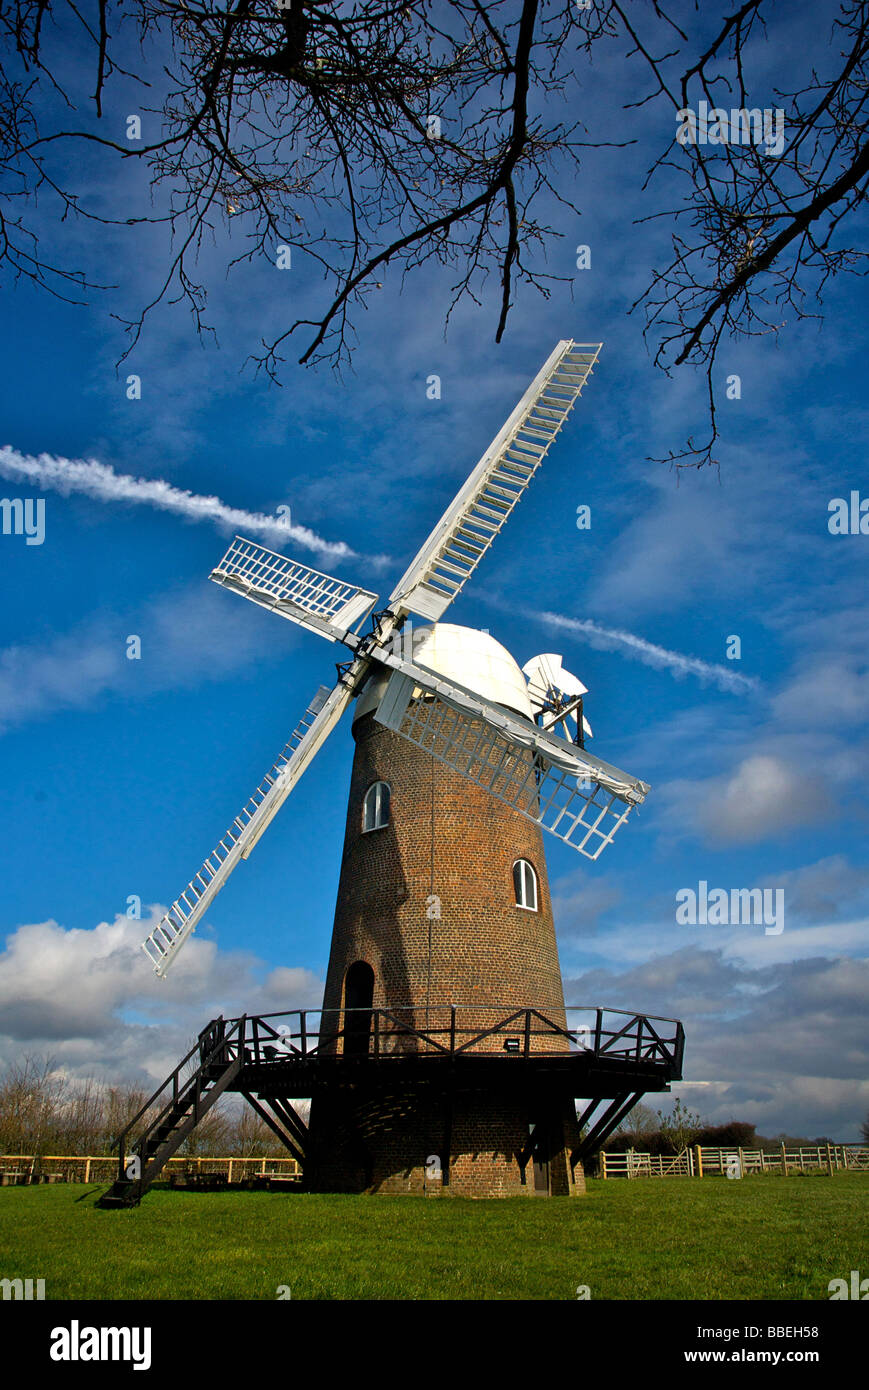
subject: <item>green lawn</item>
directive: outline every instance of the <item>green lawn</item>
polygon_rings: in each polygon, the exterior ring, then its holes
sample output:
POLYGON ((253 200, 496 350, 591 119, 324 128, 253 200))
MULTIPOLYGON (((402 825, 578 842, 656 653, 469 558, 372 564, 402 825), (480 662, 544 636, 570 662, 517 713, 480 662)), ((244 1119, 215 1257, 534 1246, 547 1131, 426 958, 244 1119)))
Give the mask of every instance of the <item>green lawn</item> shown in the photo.
POLYGON ((49 1299, 275 1299, 278 1285, 290 1285, 293 1299, 575 1299, 577 1285, 589 1285, 591 1299, 828 1299, 828 1281, 857 1269, 868 1275, 869 1175, 841 1173, 832 1177, 591 1181, 587 1198, 472 1201, 447 1198, 324 1196, 259 1192, 196 1193, 153 1189, 137 1210, 104 1212, 93 1206, 100 1189, 71 1185, 0 1189, 0 1277, 44 1278, 49 1299))

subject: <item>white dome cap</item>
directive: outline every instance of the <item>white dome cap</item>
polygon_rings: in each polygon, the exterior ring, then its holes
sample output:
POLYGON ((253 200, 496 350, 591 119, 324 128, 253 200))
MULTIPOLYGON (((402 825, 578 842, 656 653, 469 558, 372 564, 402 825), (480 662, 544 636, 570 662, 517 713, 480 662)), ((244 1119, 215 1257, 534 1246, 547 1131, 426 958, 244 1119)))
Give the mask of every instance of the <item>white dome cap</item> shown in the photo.
MULTIPOLYGON (((412 628, 413 662, 447 678, 492 702, 514 711, 533 721, 533 712, 526 679, 517 663, 506 648, 486 632, 441 622, 436 624, 412 628)), ((368 683, 358 701, 354 718, 358 718, 375 707, 388 678, 385 674, 368 683)), ((408 633, 408 657, 410 653, 410 637, 408 633)))

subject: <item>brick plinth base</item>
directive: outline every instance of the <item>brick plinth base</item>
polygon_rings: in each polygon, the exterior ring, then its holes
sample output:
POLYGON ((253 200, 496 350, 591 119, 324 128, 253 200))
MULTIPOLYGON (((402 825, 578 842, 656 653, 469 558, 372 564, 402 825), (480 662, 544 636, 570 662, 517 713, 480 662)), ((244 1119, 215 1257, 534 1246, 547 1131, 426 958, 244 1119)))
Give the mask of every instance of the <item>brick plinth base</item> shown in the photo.
POLYGON ((420 1083, 391 1092, 381 1086, 336 1088, 313 1098, 310 1122, 310 1162, 306 1167, 306 1186, 312 1191, 460 1196, 481 1198, 545 1195, 581 1195, 586 1189, 581 1163, 571 1170, 570 1153, 579 1138, 573 1103, 552 1097, 542 1102, 529 1097, 468 1090, 451 1094, 437 1083, 420 1083))

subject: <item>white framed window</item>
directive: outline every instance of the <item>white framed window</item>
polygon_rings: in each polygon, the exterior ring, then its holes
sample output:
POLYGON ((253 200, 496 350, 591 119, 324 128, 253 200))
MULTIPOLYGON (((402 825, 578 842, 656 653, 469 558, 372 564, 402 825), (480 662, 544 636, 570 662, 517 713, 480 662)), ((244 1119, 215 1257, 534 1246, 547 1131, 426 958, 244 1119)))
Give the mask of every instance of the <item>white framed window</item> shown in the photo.
POLYGON ((385 782, 379 781, 371 785, 366 792, 363 802, 363 809, 362 830, 366 832, 385 827, 389 823, 390 813, 390 786, 385 782))
POLYGON ((537 912, 538 906, 538 896, 537 875, 531 863, 524 859, 518 859, 513 866, 513 878, 515 902, 518 907, 537 912))

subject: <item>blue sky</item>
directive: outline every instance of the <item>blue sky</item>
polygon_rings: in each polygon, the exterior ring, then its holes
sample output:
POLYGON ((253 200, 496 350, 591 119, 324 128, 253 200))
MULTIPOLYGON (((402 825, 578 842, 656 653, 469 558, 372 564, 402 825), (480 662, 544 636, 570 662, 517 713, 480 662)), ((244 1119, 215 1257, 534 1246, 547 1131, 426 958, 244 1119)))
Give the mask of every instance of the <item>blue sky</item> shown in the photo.
MULTIPOLYGON (((386 594, 558 339, 605 343, 597 371, 526 498, 448 618, 490 630, 522 663, 538 651, 557 651, 586 684, 596 754, 653 784, 647 803, 595 865, 546 837, 567 1000, 682 1017, 688 1036, 684 1100, 711 1120, 750 1119, 761 1130, 854 1137, 869 1107, 865 1032, 869 871, 866 861, 867 537, 829 535, 829 499, 869 490, 865 453, 866 287, 856 278, 832 282, 823 324, 787 322, 779 335, 724 345, 715 380, 739 373, 742 399, 721 402, 721 470, 679 474, 649 460, 704 429, 702 380, 688 371, 668 379, 652 367, 630 306, 660 252, 662 229, 633 223, 651 206, 640 176, 671 128, 665 118, 619 110, 633 92, 624 65, 602 62, 587 93, 588 107, 638 143, 620 154, 589 152, 575 192, 584 216, 552 208, 562 240, 550 254, 550 268, 568 278, 547 300, 521 293, 504 344, 495 346, 496 287, 442 325, 449 276, 426 268, 403 288, 389 273, 358 324, 359 347, 344 379, 287 362, 280 390, 243 366, 264 335, 323 301, 319 271, 297 256, 289 273, 263 263, 222 278, 222 245, 209 251, 216 346, 201 347, 182 307, 160 309, 119 373, 124 334, 107 311, 150 298, 166 249, 153 229, 125 238, 72 222, 63 233, 73 258, 119 286, 115 305, 63 306, 22 283, 5 287, 0 355, 5 386, 1 444, 20 454, 88 460, 259 514, 289 504, 293 523, 352 554, 287 545, 290 555, 386 594), (782 889, 786 915, 780 936, 754 926, 678 925, 675 894, 704 880, 712 887, 782 889), (574 271, 576 244, 591 246, 591 269, 574 271), (125 399, 127 373, 142 377, 141 400, 125 399), (591 530, 576 530, 578 505, 591 506, 591 530), (726 660, 726 640, 741 637, 741 661, 726 660), (441 400, 425 395, 430 373, 442 377, 441 400), (685 656, 707 664, 705 675, 683 671, 685 656)), ((338 729, 247 863, 239 867, 165 984, 154 979, 137 944, 189 878, 272 761, 341 652, 207 582, 232 529, 135 503, 29 489, 7 472, 0 494, 46 497, 45 544, 0 535, 0 833, 3 845, 0 1057, 46 1051, 74 1075, 162 1077, 212 1014, 319 1005, 328 952, 352 752, 349 719, 338 729), (141 636, 142 660, 125 659, 128 635, 141 636), (130 894, 142 898, 142 921, 125 916, 130 894)), ((143 202, 146 191, 131 172, 86 165, 84 176, 97 200, 143 202)), ((791 18, 787 43, 804 43, 808 9, 791 18)), ((772 67, 769 50, 758 51, 757 72, 772 67)))

